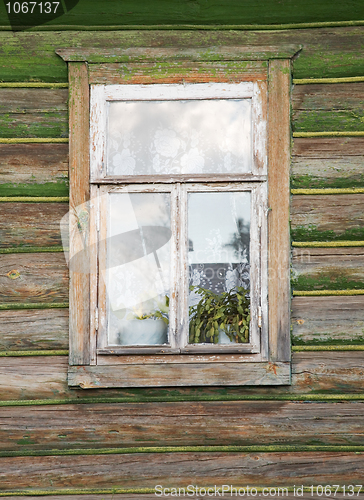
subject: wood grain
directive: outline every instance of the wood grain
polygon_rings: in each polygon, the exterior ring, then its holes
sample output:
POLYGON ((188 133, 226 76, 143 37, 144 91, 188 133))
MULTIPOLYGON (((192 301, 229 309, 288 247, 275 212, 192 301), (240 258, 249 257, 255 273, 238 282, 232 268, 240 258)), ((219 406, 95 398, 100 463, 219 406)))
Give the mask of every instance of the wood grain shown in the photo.
POLYGON ((148 363, 134 364, 130 363, 121 365, 115 364, 92 366, 70 367, 68 373, 68 382, 71 387, 80 387, 84 389, 95 388, 157 387, 207 386, 212 385, 216 386, 233 385, 242 386, 271 385, 290 385, 290 363, 274 362, 221 362, 212 360, 209 362, 181 363, 165 362, 152 364, 148 363))
POLYGON ((0 184, 1 195, 20 195, 30 193, 33 186, 49 183, 60 184, 63 188, 63 192, 68 190, 67 186, 68 180, 68 144, 0 144, 0 169, 1 171, 0 184))
POLYGON ((363 130, 363 97, 364 83, 358 82, 359 83, 335 84, 319 84, 301 85, 295 86, 292 96, 293 122, 293 129, 296 131, 322 131, 363 130))
POLYGON ((62 245, 60 230, 60 225, 61 219, 68 211, 68 204, 64 203, 10 203, 0 203, 0 248, 22 247, 33 246, 57 246, 62 245))
POLYGON ((333 110, 361 110, 363 106, 364 94, 364 82, 355 82, 357 83, 333 84, 315 84, 295 85, 292 94, 292 101, 293 117, 295 117, 295 112, 299 110, 324 110, 328 111, 333 110))
POLYGON ((363 412, 364 402, 328 403, 277 402, 268 401, 252 402, 235 402, 134 403, 94 404, 50 406, 18 407, 2 408, 0 412, 0 449, 14 451, 79 448, 160 446, 237 445, 303 445, 313 443, 317 445, 364 445, 363 412))
POLYGON ((349 156, 364 156, 364 140, 360 137, 322 137, 318 138, 298 138, 294 139, 294 144, 292 153, 294 158, 298 157, 302 158, 319 159, 343 158, 349 156))
POLYGON ((292 343, 295 345, 304 343, 309 344, 331 343, 336 344, 354 344, 364 342, 364 296, 353 296, 351 297, 294 297, 292 301, 292 312, 291 316, 292 328, 292 343))
MULTIPOLYGON (((35 78, 41 81, 60 82, 67 82, 67 71, 66 64, 54 54, 56 49, 68 47, 103 47, 107 48, 122 47, 151 47, 155 46, 184 47, 210 47, 218 45, 248 46, 253 45, 277 45, 284 43, 303 44, 304 50, 294 62, 294 78, 332 77, 363 75, 364 71, 361 49, 363 45, 361 27, 343 27, 341 28, 299 29, 270 31, 228 30, 219 31, 155 30, 96 31, 91 33, 86 31, 58 32, 56 37, 51 33, 44 32, 36 33, 26 32, 15 35, 9 32, 1 33, 0 63, 3 81, 28 81, 35 78), (32 64, 28 64, 30 55, 32 64)), ((216 21, 221 24, 221 18, 216 21)))
POLYGON ((0 302, 5 303, 24 303, 28 302, 33 303, 64 302, 68 302, 68 270, 63 253, 44 253, 42 254, 16 254, 2 255, 0 261, 0 302))
MULTIPOLYGON (((50 494, 51 495, 42 494, 42 500, 85 500, 85 494, 87 494, 87 500, 135 500, 136 497, 142 500, 155 500, 156 496, 155 493, 150 493, 146 494, 140 493, 113 493, 107 494, 103 493, 97 494, 92 494, 85 487, 85 492, 84 494, 76 494, 72 493, 71 495, 65 494, 60 495, 50 494)), ((11 496, 1 496, 2 500, 39 500, 39 496, 30 496, 22 494, 21 496, 11 494, 11 496)), ((298 497, 304 500, 319 500, 323 497, 315 494, 315 488, 313 496, 310 490, 304 491, 302 496, 298 497)), ((285 500, 295 500, 297 497, 297 486, 296 488, 296 496, 293 492, 280 491, 280 496, 284 495, 285 500)), ((211 491, 209 491, 209 498, 221 498, 221 493, 215 494, 211 491)), ((362 500, 364 497, 361 493, 357 496, 355 492, 355 498, 362 500)), ((172 490, 166 490, 166 494, 171 494, 172 490)), ((274 493, 274 486, 272 486, 273 489, 271 493, 273 497, 274 493)), ((108 492, 111 490, 106 488, 103 490, 108 492)), ((182 488, 179 494, 183 495, 182 488)), ((278 490, 276 490, 275 495, 278 495, 278 490)), ((239 491, 243 496, 243 490, 239 491)), ((225 492, 225 496, 231 494, 225 492)), ((204 488, 201 484, 199 488, 204 488)), ((319 488, 319 494, 322 489, 319 488)), ((233 490, 233 494, 235 494, 235 490, 233 490)), ((268 490, 264 492, 268 494, 268 490)))
MULTIPOLYGON (((106 395, 152 394, 195 394, 220 393, 222 389, 218 388, 209 390, 206 386, 202 389, 194 388, 176 388, 172 390, 151 389, 143 391, 135 389, 119 390, 93 390, 69 389, 67 385, 67 378, 68 360, 66 356, 44 357, 35 356, 24 358, 0 358, 0 400, 33 399, 44 399, 102 397, 106 395)), ((283 394, 313 394, 321 392, 330 393, 363 393, 363 368, 364 352, 303 352, 292 354, 292 386, 278 387, 241 387, 230 390, 240 396, 244 394, 278 395, 283 394)), ((227 389, 223 389, 224 395, 227 389)))
POLYGON ((118 455, 39 457, 17 457, 1 459, 0 485, 2 490, 13 490, 24 488, 48 489, 74 487, 92 488, 113 487, 135 488, 148 487, 153 488, 158 484, 168 487, 186 487, 190 484, 207 485, 235 485, 284 486, 322 484, 359 484, 363 476, 364 463, 363 454, 338 452, 264 453, 177 453, 118 455))
MULTIPOLYGON (((89 173, 90 168, 89 159, 90 140, 89 133, 90 116, 89 111, 89 91, 87 65, 83 63, 71 63, 69 67, 69 86, 70 142, 69 146, 70 164, 69 170, 70 184, 70 259, 84 248, 83 240, 88 241, 88 221, 89 211, 85 205, 90 198, 89 173), (86 214, 87 220, 82 227, 83 234, 79 228, 79 214, 82 210, 86 214)), ((70 330, 70 352, 69 361, 71 365, 90 364, 90 289, 89 274, 71 270, 70 275, 70 292, 69 296, 70 312, 69 326, 70 330)))
POLYGON ((291 226, 293 230, 300 226, 308 228, 312 226, 318 231, 330 231, 337 236, 344 233, 347 230, 362 230, 364 226, 364 195, 360 194, 352 195, 296 195, 292 197, 291 208, 291 226))
POLYGON ((11 88, 0 88, 0 137, 67 137, 68 133, 68 125, 67 121, 68 112, 67 105, 68 89, 63 89, 11 88))
POLYGON ((258 61, 245 61, 242 63, 237 62, 193 63, 171 61, 163 63, 123 63, 93 64, 89 66, 89 82, 92 84, 115 84, 119 83, 139 84, 154 83, 158 80, 163 80, 163 83, 203 82, 212 81, 224 82, 249 81, 260 79, 265 79, 267 75, 267 63, 258 61))
POLYGON ((68 349, 68 319, 69 313, 68 309, 34 310, 26 310, 16 311, 10 310, 0 311, 0 350, 33 350, 48 349, 53 350, 68 349))
POLYGON ((269 62, 268 111, 268 204, 270 211, 268 222, 268 291, 269 313, 269 360, 290 361, 290 341, 289 322, 290 300, 290 286, 288 273, 290 254, 289 223, 289 175, 290 153, 290 60, 274 60, 269 62))
POLYGON ((298 290, 327 289, 343 289, 364 288, 364 248, 360 247, 353 248, 345 247, 339 248, 294 248, 292 252, 292 272, 291 277, 293 281, 294 288, 298 290))

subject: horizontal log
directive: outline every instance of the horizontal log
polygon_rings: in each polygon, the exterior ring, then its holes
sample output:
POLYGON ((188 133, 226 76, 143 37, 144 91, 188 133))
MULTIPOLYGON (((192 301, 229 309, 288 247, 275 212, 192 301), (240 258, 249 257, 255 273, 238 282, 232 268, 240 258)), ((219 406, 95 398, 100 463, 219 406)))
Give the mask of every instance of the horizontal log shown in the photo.
POLYGON ((146 63, 121 63, 97 64, 89 65, 89 81, 93 84, 115 84, 119 83, 142 84, 155 82, 155 80, 163 80, 164 83, 172 83, 218 81, 236 82, 235 81, 263 79, 267 77, 267 62, 262 63, 258 61, 248 61, 234 63, 230 62, 221 62, 213 64, 209 63, 200 63, 170 62, 146 63))
POLYGON ((24 196, 28 195, 35 196, 68 196, 68 144, 0 144, 0 168, 2 173, 0 181, 0 196, 24 196))
POLYGON ((186 487, 191 484, 220 486, 226 484, 238 486, 245 485, 284 486, 321 484, 360 484, 363 476, 364 459, 362 454, 344 452, 256 453, 225 453, 219 452, 201 453, 185 452, 187 453, 136 454, 80 456, 34 457, 17 457, 1 459, 0 488, 6 491, 27 488, 39 489, 72 488, 108 488, 112 487, 137 488, 145 487, 154 488, 158 484, 168 487, 186 487))
MULTIPOLYGON (((0 64, 3 81, 28 81, 35 78, 42 81, 55 82, 67 82, 67 66, 55 53, 56 49, 75 46, 86 47, 101 47, 110 48, 163 46, 188 47, 209 47, 219 45, 243 46, 256 45, 302 44, 305 48, 293 64, 294 78, 334 77, 364 75, 364 63, 359 49, 362 43, 362 27, 347 27, 345 28, 325 28, 318 30, 311 29, 257 32, 247 31, 210 31, 206 32, 196 31, 144 31, 132 30, 109 32, 65 31, 57 33, 57 38, 50 32, 26 32, 14 35, 10 32, 1 32, 0 55, 0 64)), ((221 17, 217 22, 221 25, 221 17)))
POLYGON ((68 309, 60 309, 38 310, 10 310, 0 311, 0 350, 8 350, 12 351, 25 350, 57 350, 68 349, 68 317, 69 313, 68 309))
POLYGON ((364 141, 362 137, 321 137, 317 138, 294 138, 292 154, 294 158, 327 159, 339 158, 340 159, 350 156, 364 156, 364 141))
POLYGON ((67 107, 68 89, 20 88, 0 88, 0 137, 4 138, 9 137, 68 137, 68 111, 67 107))
POLYGON ((27 247, 28 246, 58 246, 62 244, 60 230, 60 223, 61 219, 68 211, 68 203, 0 203, 0 248, 9 248, 17 246, 27 247))
MULTIPOLYGON (((334 24, 347 22, 354 23, 362 19, 361 9, 350 3, 346 5, 339 4, 334 11, 328 1, 317 3, 304 4, 299 10, 293 2, 283 5, 276 0, 265 1, 259 4, 238 4, 231 0, 227 0, 222 4, 218 2, 207 1, 197 8, 192 8, 187 4, 166 4, 160 0, 155 1, 153 9, 151 9, 148 3, 140 2, 132 12, 129 5, 116 5, 113 1, 105 0, 103 9, 97 2, 88 2, 88 10, 79 9, 67 15, 67 29, 77 29, 77 25, 85 27, 94 26, 107 30, 118 21, 118 25, 121 29, 126 26, 175 25, 204 25, 208 27, 212 25, 267 25, 266 29, 274 25, 273 29, 285 27, 284 24, 301 23, 318 24, 330 22, 334 24)), ((65 28, 61 23, 66 23, 64 19, 57 18, 49 23, 55 25, 55 30, 65 28)), ((40 26, 39 31, 48 28, 40 26)))
POLYGON ((0 301, 3 303, 29 303, 67 302, 68 298, 68 284, 69 274, 64 255, 63 253, 49 253, 33 254, 13 254, 3 255, 0 264, 0 301))
MULTIPOLYGON (((87 500, 135 500, 136 497, 141 500, 154 500, 159 497, 166 498, 173 494, 179 494, 183 497, 183 491, 181 486, 180 491, 175 491, 170 488, 165 490, 165 496, 160 496, 161 489, 150 488, 153 493, 140 493, 140 489, 135 492, 124 493, 110 493, 113 491, 123 491, 123 488, 101 488, 99 492, 94 494, 89 492, 96 490, 83 489, 84 493, 77 494, 73 493, 69 495, 63 493, 59 495, 55 494, 46 494, 47 490, 42 490, 42 500, 84 500, 87 494, 87 500), (154 493, 157 491, 158 496, 154 493)), ((296 500, 298 495, 301 500, 322 500, 322 495, 320 497, 321 489, 318 485, 318 496, 316 493, 316 487, 314 487, 314 494, 311 493, 311 489, 306 487, 301 496, 301 491, 297 485, 295 493, 293 487, 287 491, 281 489, 278 494, 278 490, 273 486, 268 490, 263 491, 268 496, 273 496, 277 495, 284 496, 285 500, 296 500)), ((16 495, 6 496, 1 496, 2 500, 39 500, 39 493, 35 496, 27 496, 28 490, 21 492, 21 496, 16 495)), ((215 495, 214 490, 208 490, 208 498, 221 498, 222 493, 220 492, 215 495)), ((362 494, 357 495, 355 492, 355 498, 362 500, 364 497, 362 494)), ((243 491, 238 488, 236 494, 243 496, 243 491)), ((224 492, 225 497, 230 495, 225 488, 224 492)), ((262 491, 262 487, 256 487, 257 492, 262 491)), ((344 490, 341 488, 339 499, 344 490)), ((247 488, 245 482, 241 488, 247 488)), ((202 491, 202 495, 205 496, 204 489, 198 491, 202 491)), ((232 496, 235 496, 235 490, 232 490, 232 496)), ((198 488, 204 488, 201 484, 198 488)), ((77 488, 77 492, 81 491, 77 488)), ((250 488, 255 487, 251 485, 250 488)), ((185 493, 187 490, 185 486, 185 493)))
POLYGON ((348 289, 364 289, 364 247, 349 248, 341 247, 339 248, 294 248, 292 252, 292 287, 297 290, 335 289, 339 290, 348 289))
POLYGON ((320 111, 345 110, 353 110, 361 112, 363 105, 364 82, 356 82, 358 83, 332 84, 319 84, 295 85, 292 94, 292 103, 293 117, 295 117, 295 112, 300 111, 309 111, 313 110, 320 111))
MULTIPOLYGON (((68 360, 66 356, 40 357, 34 357, 21 358, 0 358, 0 400, 35 399, 45 399, 103 397, 107 395, 155 395, 182 394, 226 394, 226 389, 198 388, 188 389, 176 388, 171 391, 158 389, 140 390, 130 388, 125 390, 77 389, 69 389, 67 385, 67 378, 68 360)), ((231 394, 244 395, 252 395, 313 394, 323 392, 342 393, 363 393, 363 352, 302 352, 292 354, 292 385, 279 387, 240 387, 232 390, 231 394)))
POLYGON ((364 402, 328 403, 274 402, 270 401, 250 402, 206 402, 114 404, 43 406, 2 408, 0 415, 0 450, 15 451, 80 448, 104 448, 152 446, 178 446, 223 445, 305 445, 312 443, 316 445, 364 445, 363 414, 364 402))
POLYGON ((349 110, 317 111, 302 111, 298 110, 294 113, 292 126, 293 132, 353 132, 364 131, 364 115, 361 110, 359 113, 349 109, 349 110))
POLYGON ((364 83, 359 83, 337 84, 323 84, 301 85, 295 86, 292 96, 292 107, 293 111, 292 118, 294 131, 357 131, 364 130, 363 109, 363 99, 364 83))
POLYGON ((336 297, 294 297, 291 304, 292 340, 293 345, 309 344, 358 344, 364 342, 364 296, 342 297, 336 297))
POLYGON ((344 240, 364 240, 364 195, 360 194, 354 195, 296 195, 292 197, 291 210, 291 217, 292 239, 296 241, 317 241, 344 240))
POLYGON ((27 88, 0 88, 0 115, 6 114, 33 113, 50 113, 58 111, 62 111, 67 112, 68 108, 67 102, 68 96, 68 89, 27 88))
POLYGON ((303 157, 294 157, 291 164, 292 173, 291 178, 291 184, 293 188, 339 188, 364 187, 363 161, 364 157, 356 156, 347 156, 340 159, 336 158, 327 159, 303 157))

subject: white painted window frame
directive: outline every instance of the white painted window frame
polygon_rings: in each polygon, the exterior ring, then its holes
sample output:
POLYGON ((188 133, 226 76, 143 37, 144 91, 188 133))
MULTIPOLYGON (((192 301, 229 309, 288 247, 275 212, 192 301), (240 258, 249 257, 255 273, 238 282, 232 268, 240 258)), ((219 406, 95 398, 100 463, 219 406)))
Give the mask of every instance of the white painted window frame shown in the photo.
POLYGON ((144 193, 153 192, 160 193, 167 192, 171 194, 171 229, 172 233, 171 246, 171 279, 169 337, 169 346, 131 346, 123 347, 109 346, 107 338, 108 304, 105 281, 98 279, 98 296, 94 295, 90 310, 98 310, 98 326, 96 355, 126 355, 132 352, 147 354, 168 354, 226 353, 251 353, 249 360, 264 361, 268 359, 267 322, 268 307, 267 302, 267 224, 266 220, 267 206, 267 182, 235 182, 233 183, 198 183, 150 184, 104 185, 94 188, 94 194, 97 199, 94 203, 98 208, 94 215, 98 219, 90 221, 99 228, 98 262, 101 269, 106 268, 106 246, 108 226, 108 195, 114 193, 144 193), (250 263, 250 289, 251 311, 250 340, 247 344, 218 345, 200 344, 188 344, 188 315, 187 202, 188 192, 251 192, 250 263))

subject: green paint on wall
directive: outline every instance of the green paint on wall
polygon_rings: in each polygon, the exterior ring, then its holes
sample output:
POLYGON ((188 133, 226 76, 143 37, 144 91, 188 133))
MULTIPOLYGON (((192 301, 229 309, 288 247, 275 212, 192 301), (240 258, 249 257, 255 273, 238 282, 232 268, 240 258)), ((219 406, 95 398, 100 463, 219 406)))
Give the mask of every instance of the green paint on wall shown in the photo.
POLYGON ((305 174, 307 175, 295 176, 291 176, 291 188, 295 189, 324 188, 360 188, 364 187, 364 174, 345 178, 316 177, 311 175, 305 174))
MULTIPOLYGON (((80 0, 76 7, 47 25, 85 26, 130 25, 177 25, 182 24, 191 25, 256 24, 278 24, 324 22, 364 20, 364 4, 359 0, 344 0, 336 4, 334 9, 331 0, 306 0, 302 3, 295 0, 261 0, 254 2, 247 0, 153 0, 152 4, 149 0, 125 0, 121 1, 109 0, 80 0)), ((1 3, 0 14, 1 18, 6 20, 5 7, 1 3)))
POLYGON ((5 184, 0 184, 0 197, 5 197, 24 196, 47 197, 65 197, 69 195, 68 179, 63 179, 56 182, 49 182, 42 184, 31 184, 33 183, 25 184, 13 184, 9 183, 5 184))
POLYGON ((323 131, 327 132, 334 131, 364 131, 364 109, 359 109, 357 110, 341 110, 319 111, 301 111, 296 118, 293 119, 293 132, 299 132, 308 131, 312 132, 323 131))
POLYGON ((360 241, 364 240, 364 228, 352 228, 340 233, 336 233, 332 230, 327 230, 323 231, 316 228, 318 227, 314 225, 309 225, 307 226, 298 226, 295 228, 291 229, 291 237, 293 241, 338 241, 343 240, 356 241, 360 241))
POLYGON ((65 62, 54 53, 56 49, 74 46, 85 47, 148 47, 212 47, 218 45, 280 45, 278 43, 303 44, 303 50, 293 64, 293 78, 338 77, 364 76, 364 59, 362 55, 364 44, 363 30, 360 26, 351 28, 333 28, 329 30, 291 30, 266 32, 250 31, 189 31, 185 30, 145 31, 130 30, 126 31, 90 32, 86 31, 66 32, 24 32, 20 33, 0 32, 0 81, 7 82, 67 82, 67 67, 65 62))

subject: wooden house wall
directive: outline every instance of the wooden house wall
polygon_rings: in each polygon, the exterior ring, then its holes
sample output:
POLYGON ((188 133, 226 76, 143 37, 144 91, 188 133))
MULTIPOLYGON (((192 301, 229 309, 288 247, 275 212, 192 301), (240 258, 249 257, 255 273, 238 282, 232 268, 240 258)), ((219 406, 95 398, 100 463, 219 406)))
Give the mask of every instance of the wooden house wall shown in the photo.
POLYGON ((0 213, 0 497, 34 498, 43 493, 51 500, 72 498, 105 499, 154 498, 154 486, 174 487, 222 485, 281 486, 329 484, 363 484, 364 472, 364 362, 364 98, 363 27, 344 27, 274 31, 153 31, 0 33, 0 213), (277 387, 230 387, 165 389, 71 390, 67 385, 68 311, 68 270, 62 253, 59 222, 68 209, 68 168, 67 65, 53 53, 58 48, 70 46, 192 46, 270 44, 299 42, 304 48, 293 64, 292 110, 291 220, 292 236, 292 386, 277 387))

